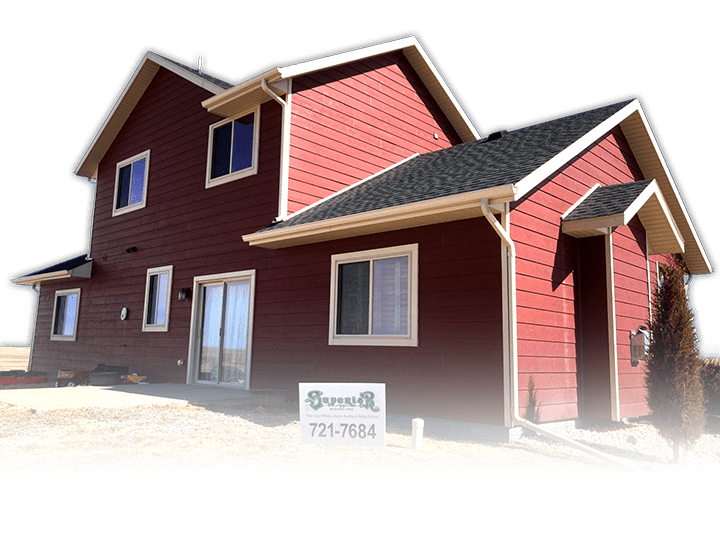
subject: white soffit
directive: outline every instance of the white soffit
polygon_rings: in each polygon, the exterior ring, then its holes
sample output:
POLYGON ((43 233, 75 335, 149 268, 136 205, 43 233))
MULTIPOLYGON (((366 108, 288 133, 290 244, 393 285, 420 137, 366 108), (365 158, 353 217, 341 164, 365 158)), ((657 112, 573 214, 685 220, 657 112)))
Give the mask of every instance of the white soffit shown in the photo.
POLYGON ((215 94, 222 93, 225 89, 169 60, 148 50, 112 109, 75 170, 75 174, 90 178, 96 178, 98 165, 159 69, 163 67, 193 83, 215 94))

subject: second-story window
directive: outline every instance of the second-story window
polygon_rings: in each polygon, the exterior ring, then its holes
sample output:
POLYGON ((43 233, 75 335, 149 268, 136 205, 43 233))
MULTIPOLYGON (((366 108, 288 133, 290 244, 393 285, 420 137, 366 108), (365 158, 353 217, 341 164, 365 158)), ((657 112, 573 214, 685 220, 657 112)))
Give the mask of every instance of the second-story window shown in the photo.
POLYGON ((210 126, 206 186, 210 187, 253 174, 257 172, 258 135, 259 131, 259 107, 252 111, 230 119, 219 122, 210 126))
POLYGON ((150 155, 150 149, 142 153, 125 160, 117 164, 113 212, 113 216, 145 207, 150 155))

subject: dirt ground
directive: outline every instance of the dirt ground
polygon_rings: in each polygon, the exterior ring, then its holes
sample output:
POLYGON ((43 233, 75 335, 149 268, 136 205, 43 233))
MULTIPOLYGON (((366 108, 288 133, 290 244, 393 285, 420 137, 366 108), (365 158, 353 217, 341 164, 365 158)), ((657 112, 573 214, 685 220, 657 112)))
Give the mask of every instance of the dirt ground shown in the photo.
POLYGON ((422 450, 412 450, 410 424, 389 421, 384 448, 302 446, 296 406, 278 406, 93 408, 35 412, 0 403, 0 513, 14 518, 5 524, 31 523, 27 538, 42 538, 56 530, 73 530, 82 538, 102 532, 102 538, 153 537, 240 536, 252 531, 263 537, 317 538, 333 535, 350 538, 414 536, 418 538, 483 537, 488 533, 562 538, 587 533, 626 537, 637 536, 703 533, 715 511, 715 500, 698 494, 716 486, 720 475, 720 436, 706 435, 679 465, 670 464, 671 450, 647 425, 630 424, 587 430, 568 430, 565 434, 615 456, 641 470, 633 472, 607 464, 567 446, 534 436, 508 443, 482 443, 457 433, 425 439, 422 450), (684 513, 702 518, 687 524, 676 519, 684 513))

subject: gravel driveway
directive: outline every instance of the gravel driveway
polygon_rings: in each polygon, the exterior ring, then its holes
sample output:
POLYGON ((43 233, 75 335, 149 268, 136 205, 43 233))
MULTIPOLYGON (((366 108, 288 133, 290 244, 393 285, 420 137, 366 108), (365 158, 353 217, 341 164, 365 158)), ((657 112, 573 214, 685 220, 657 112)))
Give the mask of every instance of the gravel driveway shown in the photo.
POLYGON ((603 463, 572 448, 540 437, 525 437, 516 442, 491 444, 465 440, 461 433, 441 438, 425 438, 422 450, 411 450, 410 424, 389 419, 385 448, 302 446, 296 406, 271 406, 91 408, 32 412, 0 403, 0 513, 33 520, 38 533, 53 531, 57 523, 81 521, 86 524, 76 530, 88 532, 101 528, 107 537, 145 536, 155 530, 185 538, 214 533, 260 531, 263 537, 310 537, 329 536, 358 537, 414 534, 419 538, 465 536, 467 532, 532 530, 535 536, 574 537, 582 530, 629 537, 626 533, 645 537, 652 528, 664 538, 676 527, 678 534, 701 533, 714 515, 715 499, 697 495, 711 485, 714 494, 720 474, 720 435, 705 435, 683 458, 682 465, 670 464, 671 450, 650 425, 629 423, 584 430, 567 428, 560 433, 640 467, 645 472, 631 472, 603 463), (702 517, 688 525, 674 522, 683 512, 702 517), (106 518, 115 525, 105 530, 106 518))

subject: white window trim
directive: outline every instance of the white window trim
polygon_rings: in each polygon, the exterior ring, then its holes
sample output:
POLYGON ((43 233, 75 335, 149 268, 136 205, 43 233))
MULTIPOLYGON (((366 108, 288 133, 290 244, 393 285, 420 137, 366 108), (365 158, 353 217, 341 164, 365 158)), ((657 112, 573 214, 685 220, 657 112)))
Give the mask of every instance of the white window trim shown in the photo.
MULTIPOLYGON (((418 243, 400 246, 334 255, 331 258, 331 284, 329 334, 329 345, 382 346, 418 346, 418 243), (345 335, 337 334, 337 279, 339 265, 354 262, 371 261, 377 259, 389 258, 409 255, 408 271, 409 295, 408 334, 404 336, 372 335, 345 335)), ((369 311, 372 318, 372 304, 369 311)), ((372 320, 369 327, 372 328, 372 320)), ((372 289, 370 293, 372 299, 372 289)))
POLYGON ((148 181, 150 164, 150 149, 141 153, 120 162, 116 165, 115 185, 113 197, 113 208, 112 217, 120 215, 146 207, 148 181), (141 202, 126 206, 121 208, 117 208, 117 199, 119 184, 119 175, 120 169, 144 158, 145 158, 145 165, 143 187, 143 197, 141 202))
POLYGON ((78 322, 79 316, 80 298, 81 288, 75 288, 77 289, 60 290, 56 291, 53 306, 53 313, 51 329, 51 340, 56 341, 76 341, 78 322), (74 326, 72 335, 55 334, 54 332, 57 314, 57 302, 59 296, 68 296, 72 294, 77 294, 77 302, 75 311, 74 326))
POLYGON ((206 188, 210 188, 215 186, 224 184, 238 179, 257 174, 258 168, 260 120, 260 104, 256 107, 246 110, 241 113, 228 118, 224 119, 209 126, 207 159, 206 170, 206 188), (253 146, 252 165, 248 168, 215 178, 211 178, 212 161, 213 135, 214 129, 237 119, 250 113, 254 113, 253 146))
POLYGON ((172 283, 173 265, 169 266, 151 268, 147 270, 146 277, 146 283, 144 301, 143 317, 142 332, 167 332, 169 326, 172 283), (166 295, 165 312, 165 319, 163 324, 147 324, 147 318, 149 303, 149 298, 151 275, 168 274, 166 295))

